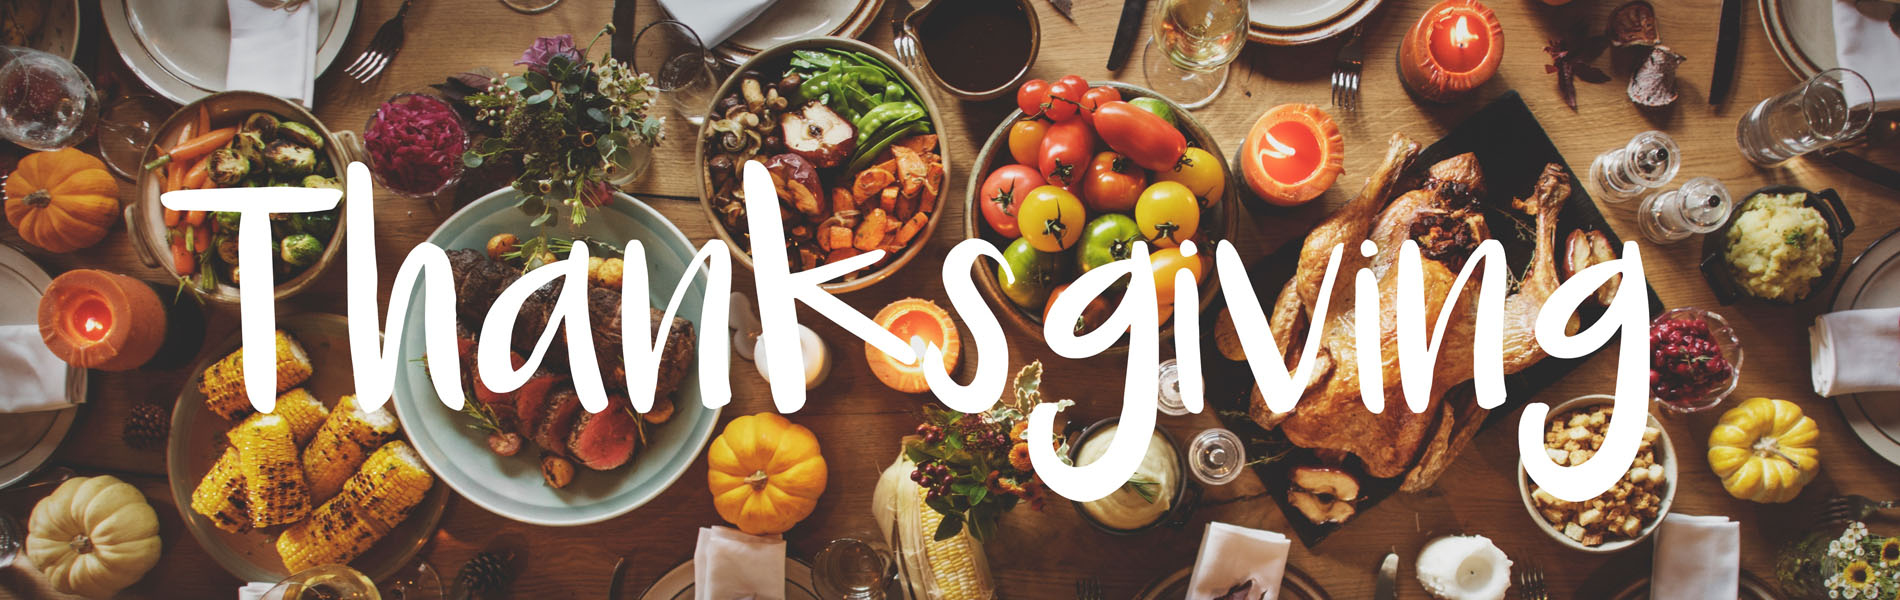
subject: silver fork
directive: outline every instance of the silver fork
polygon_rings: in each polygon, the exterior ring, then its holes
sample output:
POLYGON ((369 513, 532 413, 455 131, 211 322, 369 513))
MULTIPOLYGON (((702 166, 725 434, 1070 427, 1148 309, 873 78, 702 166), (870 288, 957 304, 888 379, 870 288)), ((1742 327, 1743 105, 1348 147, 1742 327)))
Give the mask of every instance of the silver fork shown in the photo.
POLYGON ((1355 112, 1358 107, 1360 81, 1364 57, 1362 38, 1364 25, 1354 26, 1348 33, 1346 41, 1340 48, 1336 56, 1331 80, 1332 104, 1349 112, 1355 112))
POLYGON ((1892 509, 1900 505, 1900 500, 1876 501, 1864 496, 1853 495, 1831 497, 1824 505, 1822 523, 1838 523, 1864 520, 1876 511, 1892 509))
POLYGON ((916 39, 906 31, 905 22, 913 10, 908 0, 894 0, 892 23, 893 35, 893 48, 896 56, 909 70, 918 71, 922 68, 916 39))
POLYGON ((380 75, 388 64, 402 48, 404 41, 404 18, 412 0, 404 0, 395 16, 381 26, 364 51, 345 71, 346 75, 362 83, 366 83, 380 75))
POLYGON ((1522 600, 1550 600, 1546 587, 1544 576, 1539 568, 1534 565, 1527 564, 1516 571, 1515 576, 1515 582, 1518 588, 1518 597, 1522 600))
POLYGON ((1077 600, 1104 600, 1104 595, 1099 580, 1092 578, 1083 578, 1076 581, 1076 592, 1077 600))

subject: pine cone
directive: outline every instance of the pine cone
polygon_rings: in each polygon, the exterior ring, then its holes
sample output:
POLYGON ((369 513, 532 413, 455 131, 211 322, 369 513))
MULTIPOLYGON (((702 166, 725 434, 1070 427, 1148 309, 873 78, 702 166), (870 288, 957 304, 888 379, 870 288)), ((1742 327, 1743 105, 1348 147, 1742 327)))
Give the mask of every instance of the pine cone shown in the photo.
POLYGON ((121 437, 127 446, 141 450, 155 450, 163 446, 168 438, 170 417, 169 410, 156 403, 142 402, 133 406, 131 412, 125 419, 121 437))
POLYGON ((462 589, 467 591, 470 597, 477 597, 498 591, 506 585, 511 578, 511 564, 514 557, 512 551, 480 552, 463 566, 457 576, 457 582, 462 589))

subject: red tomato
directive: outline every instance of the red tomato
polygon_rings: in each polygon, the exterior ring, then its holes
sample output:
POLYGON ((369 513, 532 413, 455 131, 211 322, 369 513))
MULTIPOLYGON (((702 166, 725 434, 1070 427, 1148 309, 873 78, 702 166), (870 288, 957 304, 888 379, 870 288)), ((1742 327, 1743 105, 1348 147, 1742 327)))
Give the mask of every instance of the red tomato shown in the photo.
POLYGON ((1020 236, 1017 209, 1022 198, 1031 190, 1044 185, 1044 178, 1033 168, 1022 165, 1008 165, 993 171, 982 184, 978 201, 984 218, 994 231, 1006 238, 1013 239, 1020 236))
MULTIPOLYGON (((1098 296, 1090 300, 1073 326, 1072 333, 1078 336, 1083 335, 1101 326, 1107 319, 1110 314, 1110 308, 1106 300, 1098 296)), ((1057 298, 1069 288, 1069 284, 1063 284, 1052 291, 1044 310, 1042 319, 1046 323, 1057 298)))
POLYGON ((1037 164, 1042 140, 1050 124, 1045 121, 1032 118, 1024 118, 1011 125, 1007 138, 1008 149, 1012 158, 1019 164, 1033 166, 1037 164))
POLYGON ((1040 150, 1038 163, 1039 171, 1047 183, 1067 190, 1072 189, 1082 181, 1095 151, 1096 138, 1088 123, 1076 119, 1059 121, 1052 125, 1044 136, 1040 150))
POLYGON ((1103 103, 1114 101, 1118 101, 1122 99, 1119 91, 1114 88, 1105 86, 1100 86, 1089 89, 1085 92, 1080 103, 1080 114, 1083 119, 1092 123, 1095 110, 1103 103))
POLYGON ((1042 115, 1049 102, 1050 83, 1040 79, 1032 79, 1022 84, 1017 92, 1016 98, 1018 108, 1027 115, 1033 117, 1042 115))
POLYGON ((1049 87, 1049 99, 1044 114, 1058 122, 1073 119, 1078 115, 1085 92, 1089 89, 1089 83, 1084 79, 1075 75, 1068 75, 1060 79, 1049 87))
POLYGON ((1124 156, 1114 152, 1099 152, 1091 161, 1087 175, 1082 182, 1083 198, 1090 209, 1097 212, 1112 212, 1127 213, 1133 211, 1140 195, 1147 186, 1147 173, 1124 156))
POLYGON ((1141 167, 1156 171, 1171 170, 1186 150, 1186 140, 1182 133, 1158 116, 1126 102, 1113 101, 1104 103, 1097 108, 1094 117, 1097 132, 1110 148, 1127 156, 1141 167))

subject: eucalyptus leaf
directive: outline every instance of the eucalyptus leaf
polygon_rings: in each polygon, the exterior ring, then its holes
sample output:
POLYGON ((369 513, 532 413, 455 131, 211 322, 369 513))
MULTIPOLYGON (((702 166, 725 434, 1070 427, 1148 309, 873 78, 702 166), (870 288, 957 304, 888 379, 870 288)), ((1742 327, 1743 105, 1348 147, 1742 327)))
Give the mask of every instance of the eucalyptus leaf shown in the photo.
POLYGON ((545 224, 553 215, 552 211, 543 210, 543 212, 530 222, 529 227, 539 227, 545 224))
POLYGON ((596 107, 590 107, 585 110, 585 114, 592 120, 598 123, 604 124, 608 122, 607 115, 600 109, 596 107))
POLYGON ((475 152, 470 151, 463 154, 462 161, 465 167, 472 169, 481 167, 485 159, 483 155, 475 152))
POLYGON ((529 105, 536 105, 547 101, 554 96, 554 91, 545 89, 525 99, 525 103, 529 105))
POLYGON ((505 84, 508 89, 517 92, 521 92, 527 89, 529 83, 521 76, 512 76, 505 80, 505 84))

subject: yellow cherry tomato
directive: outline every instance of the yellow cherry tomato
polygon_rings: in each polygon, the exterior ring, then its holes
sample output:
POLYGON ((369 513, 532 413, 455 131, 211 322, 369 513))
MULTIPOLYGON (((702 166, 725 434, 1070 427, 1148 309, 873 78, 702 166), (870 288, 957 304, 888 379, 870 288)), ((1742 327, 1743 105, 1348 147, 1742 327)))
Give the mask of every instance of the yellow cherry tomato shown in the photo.
POLYGON ((1204 263, 1198 256, 1186 256, 1177 248, 1162 248, 1150 254, 1150 259, 1159 305, 1165 308, 1171 308, 1175 299, 1176 272, 1184 269, 1193 274, 1196 282, 1200 282, 1204 272, 1204 263))
POLYGON ((1215 205, 1220 202, 1224 194, 1226 182, 1226 175, 1224 167, 1219 159, 1204 149, 1191 147, 1184 152, 1182 157, 1171 170, 1157 171, 1155 177, 1156 181, 1171 181, 1183 184, 1197 197, 1203 207, 1215 205))
POLYGON ((1032 190, 1021 200, 1017 214, 1020 232, 1034 249, 1044 252, 1062 252, 1076 244, 1083 232, 1087 215, 1083 204, 1073 193, 1054 186, 1045 185, 1032 190))
POLYGON ((1019 164, 1035 167, 1038 163, 1038 156, 1043 138, 1047 131, 1049 124, 1039 119, 1024 118, 1011 125, 1007 139, 1008 149, 1013 159, 1019 164))
POLYGON ((1188 187, 1174 181, 1162 181, 1149 186, 1138 198, 1135 209, 1135 218, 1142 233, 1152 244, 1164 248, 1178 247, 1182 241, 1192 239, 1197 232, 1201 208, 1195 195, 1188 187))

